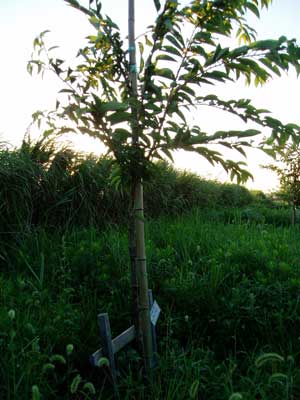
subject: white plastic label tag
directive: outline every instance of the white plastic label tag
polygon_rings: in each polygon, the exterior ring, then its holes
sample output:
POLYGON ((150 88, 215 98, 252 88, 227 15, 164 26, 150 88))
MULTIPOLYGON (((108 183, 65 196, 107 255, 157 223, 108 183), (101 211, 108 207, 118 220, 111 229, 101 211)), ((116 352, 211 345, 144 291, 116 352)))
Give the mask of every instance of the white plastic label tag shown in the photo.
POLYGON ((150 311, 150 317, 151 323, 155 326, 159 317, 161 310, 157 302, 155 300, 150 311))

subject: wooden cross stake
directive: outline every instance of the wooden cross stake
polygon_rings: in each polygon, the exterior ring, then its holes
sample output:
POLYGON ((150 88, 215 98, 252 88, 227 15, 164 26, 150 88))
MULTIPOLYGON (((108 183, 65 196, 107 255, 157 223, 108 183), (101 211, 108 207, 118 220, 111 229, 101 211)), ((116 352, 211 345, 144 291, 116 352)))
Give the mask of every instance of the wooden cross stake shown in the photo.
MULTIPOLYGON (((99 332, 102 344, 102 348, 99 349, 91 355, 90 360, 91 364, 96 367, 101 367, 101 358, 107 358, 109 362, 109 369, 111 374, 112 382, 115 388, 117 384, 117 371, 115 359, 115 354, 136 338, 136 330, 133 325, 112 340, 108 313, 102 313, 98 315, 98 320, 99 332)), ((160 313, 160 309, 157 303, 153 301, 152 289, 148 291, 149 299, 150 313, 151 323, 152 343, 154 355, 150 366, 153 368, 157 366, 157 352, 156 331, 155 326, 160 313)))

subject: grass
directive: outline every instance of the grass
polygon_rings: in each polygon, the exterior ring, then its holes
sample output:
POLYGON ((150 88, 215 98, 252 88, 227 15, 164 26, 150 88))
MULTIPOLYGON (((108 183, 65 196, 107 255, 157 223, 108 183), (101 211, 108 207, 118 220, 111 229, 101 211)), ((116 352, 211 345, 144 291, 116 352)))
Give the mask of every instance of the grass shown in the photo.
MULTIPOLYGON (((44 226, 47 230, 56 228, 69 229, 79 227, 83 228, 93 226, 101 229, 109 225, 126 223, 128 219, 128 209, 130 202, 130 195, 121 185, 118 191, 113 183, 113 176, 114 172, 112 159, 78 154, 67 148, 56 148, 52 139, 42 139, 34 144, 27 138, 19 149, 12 149, 0 148, 0 232, 2 240, 9 241, 34 227, 44 226)), ((191 173, 178 171, 165 163, 159 163, 152 166, 151 176, 145 183, 145 203, 147 215, 151 217, 157 217, 163 215, 177 215, 193 207, 211 207, 211 205, 237 207, 249 205, 254 198, 247 189, 236 185, 222 184, 212 181, 205 180, 191 173)))
MULTIPOLYGON (((152 176, 145 184, 146 212, 152 219, 147 225, 146 240, 150 286, 163 311, 158 324, 159 365, 154 384, 145 387, 141 374, 141 361, 132 346, 120 353, 118 358, 120 373, 119 390, 121 399, 201 399, 210 400, 264 399, 295 399, 300 397, 299 352, 300 311, 299 306, 299 226, 290 229, 290 210, 277 206, 261 193, 252 194, 244 188, 207 181, 187 172, 179 172, 162 162, 153 167, 152 176)), ((14 150, 0 149, 0 355, 0 399, 109 399, 114 397, 106 371, 92 368, 88 357, 100 346, 96 316, 104 311, 109 313, 114 337, 131 324, 130 282, 127 231, 124 226, 128 211, 128 193, 117 191, 111 183, 112 160, 78 155, 68 149, 58 149, 46 141, 34 143, 24 141, 22 148, 14 150)))
MULTIPOLYGON (((300 316, 299 279, 299 229, 273 225, 242 218, 243 211, 230 209, 206 212, 195 210, 181 217, 155 219, 147 224, 147 248, 150 284, 163 311, 157 326, 160 361, 155 384, 146 390, 140 374, 140 360, 132 347, 119 355, 121 399, 183 399, 187 398, 224 399, 287 399, 298 398, 300 393, 299 346, 300 316), (261 354, 267 354, 267 358, 258 363, 261 354)), ((78 399, 108 399, 113 397, 107 377, 102 371, 96 371, 89 366, 88 356, 99 347, 96 319, 97 312, 105 311, 109 313, 114 336, 127 328, 130 322, 130 286, 127 232, 122 228, 107 229, 101 232, 94 228, 81 228, 56 232, 37 228, 18 237, 17 242, 7 249, 0 276, 0 351, 2 355, 0 366, 0 397, 4 399, 78 399)))

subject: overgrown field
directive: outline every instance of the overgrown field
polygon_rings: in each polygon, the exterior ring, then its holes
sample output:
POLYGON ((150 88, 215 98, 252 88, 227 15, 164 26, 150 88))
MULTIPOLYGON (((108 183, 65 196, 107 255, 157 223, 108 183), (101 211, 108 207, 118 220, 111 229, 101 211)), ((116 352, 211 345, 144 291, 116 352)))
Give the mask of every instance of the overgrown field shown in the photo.
MULTIPOLYGON (((202 399, 209 400, 300 399, 299 338, 300 326, 299 227, 290 228, 290 211, 275 204, 261 193, 254 194, 242 187, 207 181, 189 173, 177 171, 162 162, 153 167, 151 178, 145 184, 146 210, 149 221, 146 235, 150 286, 163 311, 157 325, 159 361, 153 384, 145 388, 141 374, 141 361, 132 346, 120 353, 118 359, 120 372, 119 387, 121 399, 202 399)), ((114 395, 105 370, 91 368, 88 357, 100 346, 97 324, 97 314, 105 311, 109 313, 114 336, 131 324, 131 302, 127 227, 129 195, 116 177, 112 159, 84 157, 66 149, 57 150, 48 142, 24 143, 20 149, 0 150, 0 399, 12 400, 47 399, 111 399, 114 395)))
MULTIPOLYGON (((299 337, 300 327, 300 264, 299 229, 267 224, 262 210, 228 210, 195 211, 173 218, 167 217, 153 220, 147 224, 147 245, 150 285, 162 309, 158 325, 159 364, 154 385, 145 389, 139 371, 140 362, 134 350, 130 348, 119 356, 121 399, 205 399, 226 400, 236 393, 231 399, 300 399, 299 337)), ((7 246, 1 261, 0 310, 0 399, 110 399, 113 395, 107 377, 102 371, 91 369, 88 356, 100 346, 96 317, 101 310, 109 312, 114 336, 127 328, 130 322, 130 284, 127 233, 124 228, 107 229, 100 232, 94 228, 81 228, 54 232, 37 227, 17 238, 7 246)), ((274 222, 279 213, 276 209, 273 214, 274 222)))

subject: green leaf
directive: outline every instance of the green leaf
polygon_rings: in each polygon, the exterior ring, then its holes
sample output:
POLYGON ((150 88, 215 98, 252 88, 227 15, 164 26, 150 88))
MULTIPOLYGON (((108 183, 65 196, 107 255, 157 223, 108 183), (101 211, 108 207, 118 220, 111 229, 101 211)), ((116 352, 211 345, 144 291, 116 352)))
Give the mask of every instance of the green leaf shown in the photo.
POLYGON ((142 42, 138 42, 139 49, 141 56, 144 52, 144 46, 142 42))
POLYGON ((202 31, 198 32, 194 35, 194 40, 209 44, 213 46, 215 46, 215 43, 213 39, 212 38, 212 34, 208 32, 202 31))
POLYGON ((43 38, 47 33, 50 33, 50 30, 43 30, 45 31, 41 32, 39 36, 41 37, 39 38, 43 38))
POLYGON ((109 27, 113 28, 117 30, 119 30, 119 28, 117 24, 113 22, 109 16, 106 16, 106 21, 105 21, 109 27))
POLYGON ((259 130, 252 129, 248 129, 248 130, 243 131, 239 133, 238 137, 250 137, 255 136, 261 133, 259 130))
POLYGON ((185 43, 180 31, 181 28, 179 26, 178 30, 174 29, 173 28, 173 32, 172 32, 174 36, 175 36, 179 43, 180 42, 183 48, 184 46, 185 48, 185 43))
POLYGON ((161 112, 161 108, 156 105, 153 103, 148 102, 146 103, 145 103, 144 107, 146 110, 150 109, 148 110, 153 110, 155 112, 161 112))
POLYGON ((222 71, 219 71, 215 70, 215 71, 203 73, 205 74, 201 75, 205 78, 216 80, 221 82, 225 82, 227 80, 231 80, 232 82, 232 78, 230 78, 228 74, 222 71))
POLYGON ((212 56, 208 58, 205 64, 205 66, 208 66, 215 63, 219 60, 230 54, 229 49, 230 48, 220 48, 222 47, 218 44, 215 51, 212 56))
POLYGON ((120 111, 118 112, 117 112, 107 116, 107 119, 112 125, 123 122, 130 122, 132 117, 131 113, 120 111))
POLYGON ((168 68, 164 68, 160 69, 156 68, 155 71, 155 75, 160 76, 164 78, 169 79, 174 81, 175 80, 175 76, 172 70, 168 68))
POLYGON ((94 27, 95 28, 98 30, 100 27, 100 20, 94 15, 90 17, 89 21, 94 27))
POLYGON ((267 40, 262 40, 251 43, 251 44, 249 47, 253 49, 265 50, 269 50, 276 49, 278 45, 278 41, 277 40, 269 39, 267 40))
POLYGON ((288 123, 286 126, 287 128, 295 130, 296 130, 298 133, 300 129, 300 125, 299 125, 292 123, 288 123))
POLYGON ((263 79, 267 79, 268 76, 269 78, 269 75, 267 71, 259 66, 258 63, 251 59, 247 58, 240 58, 239 60, 241 64, 247 65, 249 67, 249 71, 257 76, 261 77, 263 79))
POLYGON ((260 14, 258 8, 257 9, 256 5, 249 1, 248 3, 247 1, 245 6, 258 18, 260 18, 260 14))
POLYGON ((198 379, 194 381, 191 386, 189 390, 189 395, 191 399, 196 399, 198 396, 199 386, 200 382, 199 379, 198 379))
POLYGON ((131 137, 131 132, 123 128, 118 128, 114 130, 113 137, 116 141, 120 142, 124 142, 125 141, 130 137, 131 137))
POLYGON ((101 103, 100 107, 97 107, 97 111, 101 113, 105 113, 111 111, 124 111, 128 109, 129 105, 125 103, 121 103, 116 101, 111 101, 113 102, 101 103))
POLYGON ((233 49, 229 54, 229 57, 232 58, 236 58, 242 55, 244 55, 249 51, 250 47, 246 45, 233 49))
POLYGON ((255 136, 261 133, 260 131, 253 129, 247 129, 249 130, 241 131, 232 130, 228 131, 218 131, 213 134, 214 135, 209 136, 209 139, 210 141, 218 139, 235 138, 242 138, 255 136))
POLYGON ((185 124, 186 122, 186 118, 183 112, 177 108, 174 112, 184 121, 185 124))
POLYGON ((203 47, 199 45, 195 46, 192 46, 191 49, 192 52, 199 55, 205 57, 203 58, 208 59, 208 55, 204 48, 205 47, 203 47))
POLYGON ((172 154, 169 149, 165 147, 161 147, 161 150, 173 163, 174 161, 172 154))
POLYGON ((145 63, 143 57, 140 58, 139 72, 141 73, 144 69, 145 63))
POLYGON ((244 156, 246 158, 247 155, 246 154, 243 148, 242 147, 234 146, 234 149, 244 156))
POLYGON ((170 34, 167 34, 165 38, 172 44, 181 52, 182 52, 183 48, 183 46, 179 43, 175 37, 170 34))
POLYGON ((215 95, 208 95, 203 98, 204 100, 215 101, 219 100, 217 96, 215 95))
POLYGON ((272 149, 260 147, 262 148, 260 149, 268 155, 272 157, 273 158, 277 157, 276 156, 276 152, 272 149))
POLYGON ((186 85, 182 85, 184 86, 180 86, 180 90, 181 90, 187 93, 192 96, 195 96, 196 95, 194 90, 190 87, 186 85))
POLYGON ((142 143, 143 141, 145 145, 149 148, 151 146, 151 142, 147 134, 141 133, 140 132, 139 138, 142 143))
POLYGON ((167 123, 170 127, 167 128, 170 130, 176 132, 180 131, 181 127, 178 124, 173 121, 167 121, 167 123))
POLYGON ((74 6, 75 7, 79 7, 80 5, 78 1, 76 0, 63 0, 70 5, 74 6))
POLYGON ((55 49, 59 48, 59 46, 53 46, 49 48, 48 51, 49 52, 55 49))
POLYGON ((153 46, 153 42, 150 41, 147 35, 145 37, 145 44, 146 42, 147 46, 152 47, 153 46))
POLYGON ((33 67, 30 61, 29 63, 28 61, 27 66, 27 72, 32 76, 33 71, 33 67))
POLYGON ((60 93, 67 93, 74 94, 75 93, 74 90, 70 89, 63 89, 58 92, 60 93))
POLYGON ((278 67, 272 63, 269 59, 265 58, 261 58, 263 59, 258 60, 273 72, 277 75, 280 76, 281 76, 281 73, 278 67))
POLYGON ((159 9, 160 11, 161 5, 159 0, 154 0, 154 4, 158 13, 159 9))
POLYGON ((156 61, 162 60, 166 61, 177 62, 177 60, 170 56, 166 54, 161 54, 156 57, 156 61))
POLYGON ((178 49, 172 46, 166 45, 164 45, 163 50, 170 54, 172 54, 177 56, 181 58, 183 57, 182 51, 181 53, 178 49))
MULTIPOLYGON (((173 27, 173 24, 171 19, 169 18, 165 18, 164 23, 165 27, 170 31, 172 31, 173 27)), ((168 3, 171 4, 170 0, 168 3)))
MULTIPOLYGON (((191 105, 195 104, 194 103, 194 99, 186 93, 182 91, 177 91, 176 97, 174 99, 179 102, 181 102, 185 101, 191 105)), ((185 104, 184 106, 187 107, 189 107, 185 104)))

